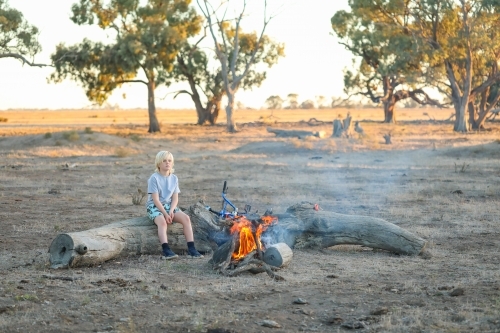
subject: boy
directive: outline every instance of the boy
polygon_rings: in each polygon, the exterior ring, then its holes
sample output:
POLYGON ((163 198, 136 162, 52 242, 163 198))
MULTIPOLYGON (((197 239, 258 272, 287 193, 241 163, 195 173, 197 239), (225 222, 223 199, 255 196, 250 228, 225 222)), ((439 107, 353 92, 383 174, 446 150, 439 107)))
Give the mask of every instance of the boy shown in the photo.
POLYGON ((194 245, 194 239, 191 222, 189 216, 177 208, 178 200, 178 193, 180 193, 177 176, 173 174, 174 170, 174 159, 172 154, 167 151, 161 151, 156 155, 155 164, 156 172, 151 175, 148 181, 148 199, 146 203, 146 208, 148 216, 158 227, 158 236, 161 244, 163 254, 161 258, 167 260, 179 257, 170 248, 168 244, 167 233, 167 226, 173 222, 182 224, 188 248, 188 255, 192 258, 204 258, 196 249, 194 245))

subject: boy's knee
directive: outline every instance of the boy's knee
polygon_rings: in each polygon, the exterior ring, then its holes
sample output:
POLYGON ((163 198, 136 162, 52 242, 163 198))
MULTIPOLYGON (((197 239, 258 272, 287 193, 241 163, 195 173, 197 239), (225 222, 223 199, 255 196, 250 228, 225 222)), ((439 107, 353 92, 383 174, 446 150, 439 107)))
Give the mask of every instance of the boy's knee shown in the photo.
POLYGON ((162 216, 158 216, 155 220, 156 225, 159 227, 166 227, 167 225, 165 218, 162 216))

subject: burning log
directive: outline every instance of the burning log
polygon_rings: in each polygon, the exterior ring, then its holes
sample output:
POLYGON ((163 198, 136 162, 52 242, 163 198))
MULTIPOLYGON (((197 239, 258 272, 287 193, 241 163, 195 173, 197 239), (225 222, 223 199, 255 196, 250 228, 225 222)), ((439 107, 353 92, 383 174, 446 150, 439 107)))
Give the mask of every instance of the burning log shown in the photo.
MULTIPOLYGON (((416 255, 422 252, 426 243, 423 239, 385 220, 368 216, 348 215, 314 209, 315 205, 307 202, 291 206, 284 214, 275 214, 279 224, 269 226, 262 234, 268 244, 285 243, 291 248, 323 248, 341 244, 357 244, 407 255, 416 255)), ((123 220, 97 228, 79 232, 60 234, 55 238, 49 248, 51 268, 95 265, 117 257, 135 254, 159 254, 161 250, 157 235, 157 227, 145 217, 123 220)), ((201 201, 183 211, 191 217, 198 251, 209 252, 222 248, 220 246, 232 238, 228 233, 228 221, 220 221, 217 216, 207 211, 204 203, 201 201)), ((168 230, 170 247, 175 251, 182 251, 187 248, 181 225, 173 224, 168 230)), ((259 262, 252 261, 247 263, 269 268, 265 261, 256 258, 259 262)), ((222 256, 219 264, 223 262, 228 267, 233 259, 231 254, 230 258, 222 256)), ((279 253, 286 262, 287 257, 284 251, 279 253)), ((238 244, 239 239, 234 239, 234 249, 238 244)), ((264 251, 263 259, 267 256, 264 251)))
POLYGON ((263 261, 271 266, 275 267, 280 268, 287 266, 290 262, 293 256, 293 253, 290 247, 285 243, 278 243, 274 244, 267 248, 263 256, 263 261))

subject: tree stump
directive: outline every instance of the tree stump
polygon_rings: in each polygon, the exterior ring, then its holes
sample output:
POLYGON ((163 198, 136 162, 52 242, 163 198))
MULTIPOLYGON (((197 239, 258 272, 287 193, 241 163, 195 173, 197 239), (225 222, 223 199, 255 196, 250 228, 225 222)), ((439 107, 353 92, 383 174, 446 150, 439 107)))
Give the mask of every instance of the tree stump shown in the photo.
MULTIPOLYGON (((291 248, 323 248, 341 244, 356 244, 386 250, 405 255, 417 255, 424 249, 426 242, 419 237, 385 220, 369 216, 347 215, 315 209, 315 204, 304 202, 291 207, 283 214, 274 214, 278 219, 278 224, 269 227, 264 233, 270 244, 285 243, 291 248)), ((117 257, 135 254, 161 254, 161 249, 157 234, 157 228, 146 216, 110 224, 97 228, 79 232, 58 234, 49 247, 51 268, 95 265, 117 257)), ((197 249, 202 252, 214 251, 221 245, 231 239, 226 229, 227 223, 220 221, 218 217, 206 210, 202 200, 183 211, 191 217, 197 249)), ((187 248, 181 225, 176 223, 168 227, 169 246, 175 251, 181 251, 187 248)))
POLYGON ((385 139, 385 144, 392 144, 391 138, 391 134, 389 133, 390 134, 386 134, 382 137, 385 139))
POLYGON ((344 137, 349 138, 351 135, 351 123, 352 117, 348 114, 346 118, 344 120, 336 119, 333 122, 333 132, 332 137, 344 137))

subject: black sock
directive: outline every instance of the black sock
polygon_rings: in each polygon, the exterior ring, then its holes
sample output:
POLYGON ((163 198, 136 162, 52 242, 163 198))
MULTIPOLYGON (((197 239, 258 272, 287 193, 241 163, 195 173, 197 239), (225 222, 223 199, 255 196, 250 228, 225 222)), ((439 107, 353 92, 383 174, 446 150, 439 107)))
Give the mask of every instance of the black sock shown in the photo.
POLYGON ((165 250, 169 250, 170 248, 168 244, 169 243, 163 243, 162 245, 162 249, 165 250))
POLYGON ((187 242, 188 249, 195 249, 194 242, 194 241, 190 242, 187 242))

